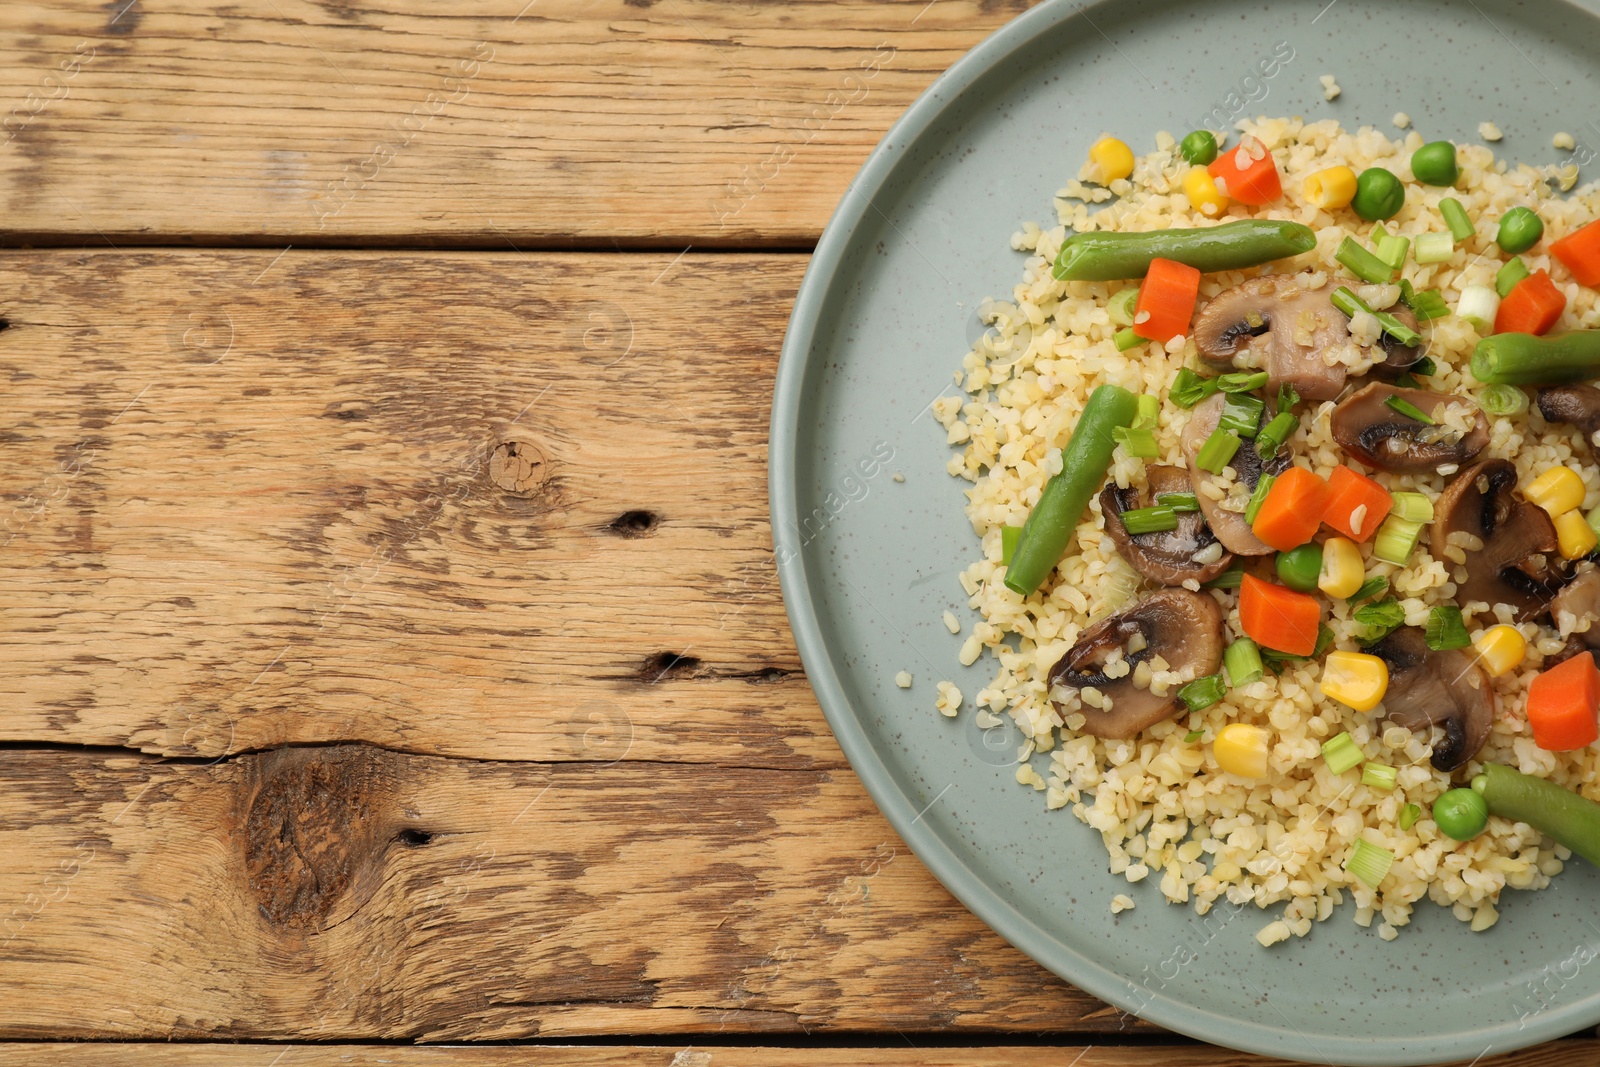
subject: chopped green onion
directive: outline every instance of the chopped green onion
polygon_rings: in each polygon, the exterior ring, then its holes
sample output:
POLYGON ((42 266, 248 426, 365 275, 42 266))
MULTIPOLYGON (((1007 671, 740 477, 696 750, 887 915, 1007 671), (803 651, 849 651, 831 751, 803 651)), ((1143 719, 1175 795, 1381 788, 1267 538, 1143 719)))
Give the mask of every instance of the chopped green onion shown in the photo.
POLYGON ((1156 495, 1156 504, 1162 506, 1171 508, 1175 513, 1191 513, 1200 510, 1196 494, 1190 493, 1168 493, 1156 495))
POLYGON ((1395 787, 1397 782, 1397 769, 1391 766, 1374 762, 1367 762, 1363 768, 1361 783, 1366 786, 1386 792, 1392 791, 1395 787))
POLYGON ((1395 492, 1390 494, 1393 501, 1391 514, 1408 521, 1427 523, 1432 522, 1435 516, 1433 504, 1424 494, 1413 492, 1395 492))
POLYGON ((1520 256, 1515 256, 1501 267, 1496 273, 1494 283, 1495 290, 1502 299, 1508 296, 1513 288, 1522 280, 1529 276, 1530 272, 1527 266, 1520 256))
POLYGON ((1419 321, 1429 321, 1448 316, 1451 312, 1441 293, 1436 290, 1415 291, 1409 280, 1401 279, 1402 302, 1412 309, 1419 321))
POLYGON ((1386 236, 1377 242, 1376 251, 1377 258, 1387 264, 1395 270, 1401 269, 1404 263, 1411 244, 1410 239, 1399 236, 1386 236))
POLYGON ((1119 326, 1124 327, 1133 326, 1136 304, 1139 294, 1139 287, 1125 288, 1111 297, 1107 305, 1108 314, 1112 322, 1119 326))
POLYGON ((1228 393, 1218 422, 1219 429, 1234 432, 1242 438, 1250 439, 1256 436, 1265 404, 1261 399, 1238 393, 1228 393))
POLYGON ((1453 236, 1448 233, 1427 233, 1419 236, 1415 241, 1414 258, 1418 264, 1427 264, 1445 262, 1452 258, 1455 246, 1453 236))
POLYGON ((1248 502, 1244 515, 1247 523, 1253 524, 1271 488, 1276 476, 1266 474, 1262 474, 1248 502))
POLYGON ((1461 203, 1456 198, 1446 198, 1440 201, 1439 209, 1454 239, 1459 242, 1474 236, 1476 232, 1475 226, 1461 203))
POLYGON ((1242 584, 1244 571, 1241 563, 1220 574, 1215 578, 1203 583, 1202 587, 1208 589, 1230 590, 1239 588, 1242 584))
POLYGON ((1203 738, 1204 730, 1191 730, 1184 737, 1184 742, 1191 744, 1198 742, 1203 738))
POLYGON ((1600 504, 1589 510, 1585 515, 1586 520, 1592 529, 1596 531, 1597 537, 1600 537, 1600 504))
POLYGON ((1405 612, 1403 606, 1395 599, 1391 597, 1380 601, 1357 608, 1351 617, 1367 629, 1366 640, 1377 641, 1403 624, 1405 620, 1405 612))
POLYGON ((1479 396, 1479 405, 1488 413, 1495 416, 1513 416, 1521 414, 1529 408, 1529 400, 1527 395, 1520 387, 1503 384, 1493 384, 1486 387, 1479 396))
POLYGON ((1125 528, 1130 535, 1175 531, 1178 524, 1177 515, 1171 507, 1154 506, 1128 510, 1122 513, 1121 519, 1125 528))
POLYGON ((1226 690, 1221 674, 1214 674, 1196 680, 1185 685, 1178 691, 1178 695, 1191 711, 1201 711, 1215 704, 1223 698, 1226 690))
POLYGON ((1431 611, 1425 628, 1425 639, 1428 647, 1436 651, 1458 649, 1468 647, 1471 643, 1460 609, 1454 605, 1446 604, 1435 606, 1431 611))
POLYGON ((1129 327, 1118 330, 1113 339, 1114 345, 1119 352, 1125 352, 1141 344, 1146 343, 1146 339, 1139 336, 1129 327))
POLYGON ((1372 844, 1365 839, 1358 837, 1351 855, 1344 864, 1344 869, 1370 888, 1377 888, 1389 871, 1395 859, 1393 852, 1372 844))
POLYGON ((1189 409, 1218 391, 1220 384, 1219 379, 1202 377, 1189 368, 1182 368, 1177 373, 1169 390, 1168 398, 1180 408, 1189 409))
POLYGON ((1352 318, 1359 312, 1365 312, 1374 316, 1385 332, 1404 345, 1415 346, 1421 342, 1420 335, 1400 321, 1388 311, 1374 311, 1352 291, 1347 287, 1341 286, 1331 294, 1330 300, 1336 308, 1346 315, 1352 318))
POLYGON ((1299 419, 1288 410, 1281 410, 1257 435, 1255 447, 1259 455, 1264 459, 1271 459, 1299 426, 1299 419))
POLYGON ((1348 317, 1353 318, 1358 312, 1365 311, 1370 313, 1370 308, 1346 286, 1340 286, 1331 295, 1330 299, 1334 306, 1348 317))
POLYGON ((1424 523, 1402 519, 1391 513, 1380 527, 1374 542, 1373 552, 1374 558, 1398 565, 1405 565, 1416 545, 1424 523))
POLYGON ((1480 286, 1467 286, 1462 290, 1455 314, 1474 326, 1481 335, 1487 336, 1492 333, 1501 298, 1492 287, 1480 286))
POLYGON ((1281 674, 1285 666, 1290 663, 1303 662, 1319 658, 1333 645, 1334 637, 1332 629, 1326 623, 1319 625, 1316 643, 1310 656, 1301 656, 1262 648, 1261 654, 1264 664, 1277 674, 1281 674))
POLYGON ((1422 810, 1420 806, 1414 803, 1408 803, 1401 811, 1398 818, 1398 825, 1401 830, 1409 830, 1415 824, 1422 814, 1422 810))
POLYGON ((1385 405, 1395 411, 1409 418, 1427 425, 1436 425, 1436 421, 1419 408, 1396 394, 1386 398, 1385 405))
POLYGON ((1005 566, 1009 566, 1022 531, 1022 526, 1006 526, 1001 528, 1002 562, 1005 566))
POLYGON ((1375 284, 1389 283, 1394 275, 1394 268, 1355 241, 1352 237, 1346 236, 1336 252, 1336 260, 1364 281, 1375 284))
POLYGON ((1321 744, 1321 752, 1330 770, 1335 774, 1341 774, 1355 767, 1363 761, 1364 755, 1347 730, 1321 744))
POLYGON ((1228 646, 1224 654, 1224 663, 1228 679, 1234 688, 1249 684, 1263 678, 1263 666, 1259 647, 1251 638, 1241 637, 1228 646))
POLYGON ((1381 221, 1374 224, 1369 236, 1375 248, 1384 240, 1389 237, 1388 231, 1381 221))
POLYGON ((1157 396, 1146 394, 1136 395, 1136 415, 1133 425, 1137 427, 1153 427, 1158 423, 1160 410, 1160 401, 1157 396))
POLYGON ((1114 427, 1113 432, 1113 439, 1122 444, 1127 454, 1132 457, 1150 459, 1159 457, 1160 453, 1152 429, 1141 427, 1114 427))
POLYGON ((1220 474, 1240 447, 1240 438, 1219 426, 1201 447, 1195 461, 1199 468, 1213 474, 1220 474))
POLYGON ((1382 594, 1387 590, 1389 583, 1387 578, 1383 576, 1375 576, 1364 581, 1355 593, 1347 598, 1347 603, 1354 605, 1358 604, 1362 601, 1382 594))
POLYGON ((1300 398, 1298 393, 1292 384, 1285 382, 1280 385, 1278 397, 1277 408, 1279 412, 1287 412, 1299 403, 1300 398))
POLYGON ((1238 393, 1251 392, 1260 388, 1265 385, 1269 377, 1268 371, 1258 372, 1241 372, 1222 374, 1218 380, 1221 390, 1228 393, 1238 393))
MULTIPOLYGON (((1408 368, 1411 373, 1420 376, 1433 376, 1437 371, 1437 363, 1430 357, 1423 357, 1408 368)), ((1448 314, 1447 308, 1444 314, 1448 314)))

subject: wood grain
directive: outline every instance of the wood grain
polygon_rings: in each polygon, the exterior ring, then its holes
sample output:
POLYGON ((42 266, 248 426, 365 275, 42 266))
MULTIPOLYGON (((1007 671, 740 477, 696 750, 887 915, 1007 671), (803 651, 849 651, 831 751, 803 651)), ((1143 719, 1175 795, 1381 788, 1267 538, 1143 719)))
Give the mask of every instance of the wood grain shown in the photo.
POLYGON ((765 475, 768 410, 779 343, 804 257, 305 253, 11 253, 0 271, 0 372, 8 421, 0 441, 0 740, 125 746, 162 755, 215 756, 292 743, 356 740, 407 751, 500 759, 709 762, 750 767, 843 767, 806 682, 785 620, 772 557, 765 475))
MULTIPOLYGON (((1288 1061, 1251 1056, 1214 1047, 1155 1045, 1136 1047, 1092 1046, 945 1048, 788 1048, 725 1046, 549 1046, 413 1048, 349 1046, 213 1045, 0 1045, 0 1067, 71 1067, 88 1062, 113 1067, 216 1065, 220 1067, 318 1067, 325 1064, 352 1067, 568 1067, 810 1067, 821 1063, 834 1067, 1134 1067, 1158 1063, 1166 1067, 1286 1067, 1288 1061)), ((1563 1039, 1514 1054, 1479 1059, 1472 1067, 1586 1067, 1600 1059, 1600 1041, 1563 1039)), ((1469 1067, 1464 1061, 1448 1067, 1469 1067)))
POLYGON ((364 746, 294 747, 204 766, 117 755, 8 751, 0 774, 0 1038, 484 1041, 593 1035, 851 1032, 1007 1031, 1117 1033, 1151 1029, 1045 974, 948 897, 891 832, 848 772, 671 766, 507 763, 405 755, 364 746))
POLYGON ((686 0, 492 0, 467 13, 423 0, 249 0, 219 8, 202 0, 9 0, 0 9, 0 239, 12 242, 414 244, 494 247, 807 245, 814 240, 868 151, 923 88, 972 46, 1028 5, 1026 0, 788 0, 757 4, 686 0))

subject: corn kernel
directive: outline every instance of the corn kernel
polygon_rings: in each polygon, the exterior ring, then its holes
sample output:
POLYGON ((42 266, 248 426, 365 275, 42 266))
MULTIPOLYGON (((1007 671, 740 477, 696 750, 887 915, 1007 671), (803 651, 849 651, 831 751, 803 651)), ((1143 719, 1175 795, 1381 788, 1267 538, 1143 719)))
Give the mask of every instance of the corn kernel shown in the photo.
POLYGON ((1238 722, 1225 725, 1217 734, 1212 744, 1213 754, 1222 770, 1244 777, 1260 779, 1268 776, 1268 732, 1260 727, 1238 722))
POLYGON ((1360 550, 1354 542, 1344 537, 1330 537, 1323 545, 1322 564, 1318 579, 1318 588, 1330 597, 1340 598, 1352 596, 1361 586, 1365 579, 1364 565, 1360 550))
POLYGON ((1585 495, 1585 488, 1581 477, 1569 467, 1557 466, 1547 470, 1528 484, 1524 490, 1524 495, 1528 501, 1544 509, 1554 518, 1581 506, 1585 495))
POLYGON ((1183 178, 1183 190, 1193 209, 1209 217, 1219 217, 1226 209, 1229 202, 1227 197, 1222 194, 1212 176, 1205 167, 1195 166, 1183 178))
POLYGON ((1520 665, 1525 658, 1527 643, 1520 631, 1514 626, 1502 624, 1490 627, 1480 634, 1474 645, 1481 665, 1491 677, 1499 677, 1520 665))
POLYGON ((1125 143, 1110 136, 1101 139, 1091 147, 1089 155, 1090 161, 1096 173, 1092 179, 1101 184, 1108 184, 1114 180, 1128 178, 1133 172, 1135 160, 1131 148, 1125 143))
POLYGON ((1358 711, 1370 711, 1383 700, 1389 681, 1388 670, 1384 661, 1375 655, 1346 651, 1333 651, 1328 654, 1324 662, 1320 687, 1323 694, 1358 711))
POLYGON ((1349 206, 1355 195, 1357 187, 1357 177, 1354 171, 1346 166, 1335 166, 1317 172, 1306 178, 1303 187, 1304 196, 1313 205, 1323 210, 1334 210, 1349 206))
POLYGON ((1600 540, 1595 531, 1587 521, 1580 510, 1572 509, 1556 516, 1554 520, 1561 555, 1569 561, 1586 555, 1595 549, 1600 540))

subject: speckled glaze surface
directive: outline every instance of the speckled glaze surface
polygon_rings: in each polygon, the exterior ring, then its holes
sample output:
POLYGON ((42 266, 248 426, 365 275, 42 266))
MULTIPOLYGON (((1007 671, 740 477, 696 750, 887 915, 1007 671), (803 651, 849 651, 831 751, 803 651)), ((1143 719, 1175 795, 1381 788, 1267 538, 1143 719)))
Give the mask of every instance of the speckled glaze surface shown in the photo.
POLYGON ((778 373, 770 457, 772 517, 784 595, 807 672, 843 749, 882 810, 935 876, 1000 934, 1057 974, 1119 1007, 1172 1030, 1240 1049, 1323 1063, 1423 1063, 1505 1052, 1600 1022, 1600 873, 1577 861, 1546 892, 1504 894, 1498 926, 1480 935, 1428 902, 1392 944, 1353 924, 1348 904, 1306 938, 1263 951, 1252 937, 1276 913, 1220 906, 1205 918, 1163 901, 1153 879, 1134 887, 1109 873, 1098 835, 1014 780, 1015 736, 974 726, 970 697, 992 677, 991 660, 963 669, 941 613, 974 622, 955 575, 979 549, 962 511, 965 484, 945 475, 948 446, 926 407, 943 392, 979 329, 974 309, 985 296, 1008 294, 1021 269, 1007 239, 1023 219, 1053 224, 1052 193, 1076 173, 1093 138, 1109 129, 1145 152, 1156 134, 1248 114, 1299 115, 1384 128, 1403 110, 1427 139, 1477 140, 1478 123, 1491 119, 1505 131, 1500 157, 1539 163, 1571 158, 1550 146, 1557 129, 1576 136, 1581 160, 1600 144, 1600 2, 1465 2, 1161 3, 1046 0, 975 49, 919 99, 872 154, 826 230, 797 301, 778 373), (935 712, 935 681, 951 678, 970 698, 958 721, 935 712), (1318 77, 1335 74, 1344 94, 1327 103, 1318 77), (1138 908, 1113 917, 1109 900, 1126 891, 1138 908), (1293 52, 1265 78, 1261 62, 1293 52), (915 676, 909 691, 895 685, 898 670, 915 676))

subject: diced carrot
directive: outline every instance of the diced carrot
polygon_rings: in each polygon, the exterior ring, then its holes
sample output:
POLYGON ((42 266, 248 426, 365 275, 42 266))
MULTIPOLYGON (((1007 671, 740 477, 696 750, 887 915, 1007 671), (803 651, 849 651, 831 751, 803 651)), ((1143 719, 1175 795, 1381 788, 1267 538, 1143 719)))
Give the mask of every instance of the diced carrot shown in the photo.
POLYGON ((1546 333, 1558 320, 1566 305, 1566 297, 1553 283, 1547 271, 1541 269, 1521 280, 1502 301, 1497 312, 1494 327, 1494 333, 1518 332, 1539 335, 1546 333))
POLYGON ((1246 574, 1242 576, 1239 606, 1241 626, 1246 635, 1263 647, 1292 655, 1309 656, 1315 651, 1321 619, 1321 607, 1316 598, 1246 574))
POLYGON ((1305 467, 1290 467, 1276 478, 1262 503, 1251 529, 1259 539, 1278 551, 1289 551, 1310 541, 1323 520, 1329 491, 1328 483, 1305 467))
POLYGON ((1600 721, 1596 718, 1600 709, 1600 671, 1591 655, 1583 652, 1536 676, 1530 685, 1526 706, 1526 714, 1536 745, 1549 751, 1569 751, 1586 747, 1600 737, 1600 721))
POLYGON ((1574 277, 1580 284, 1593 288, 1600 287, 1600 220, 1596 220, 1550 245, 1550 252, 1571 271, 1574 277))
POLYGON ((1208 170, 1227 197, 1245 205, 1258 206, 1274 201, 1282 195, 1281 179, 1274 157, 1255 138, 1245 138, 1235 149, 1222 153, 1209 165, 1208 170), (1252 158, 1252 152, 1261 152, 1260 158, 1252 158))
POLYGON ((1393 497, 1374 480, 1347 467, 1336 467, 1328 479, 1328 495, 1321 521, 1357 543, 1372 537, 1393 506, 1393 497))
POLYGON ((1179 335, 1187 335, 1198 297, 1201 272, 1196 268, 1171 260, 1157 257, 1152 259, 1147 273, 1140 287, 1135 309, 1133 330, 1137 336, 1164 344, 1179 335))

